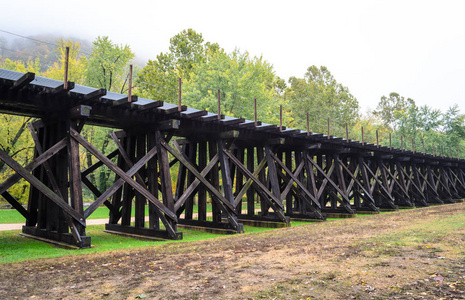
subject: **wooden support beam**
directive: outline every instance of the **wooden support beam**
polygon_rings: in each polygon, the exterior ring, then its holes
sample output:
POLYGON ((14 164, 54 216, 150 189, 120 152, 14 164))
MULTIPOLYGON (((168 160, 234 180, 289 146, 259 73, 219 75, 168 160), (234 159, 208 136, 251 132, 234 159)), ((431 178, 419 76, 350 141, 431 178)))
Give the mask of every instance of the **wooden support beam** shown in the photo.
POLYGON ((29 220, 30 219, 30 215, 28 211, 9 193, 5 191, 1 195, 4 199, 18 211, 26 220, 29 220))
POLYGON ((167 216, 176 222, 177 218, 176 215, 171 211, 156 198, 145 188, 140 185, 136 182, 122 170, 112 162, 104 155, 98 151, 95 147, 88 142, 78 133, 75 130, 71 129, 71 136, 77 140, 80 144, 95 156, 103 162, 106 166, 120 177, 126 183, 127 183, 143 195, 167 216))
POLYGON ((11 90, 18 90, 26 86, 27 85, 35 79, 35 74, 31 72, 28 72, 26 73, 13 83, 13 85, 11 88, 11 90))
POLYGON ((63 211, 71 216, 78 222, 85 227, 84 216, 77 212, 66 203, 64 202, 62 198, 55 193, 38 179, 29 173, 30 171, 24 168, 15 161, 4 151, 0 148, 0 159, 3 161, 17 173, 37 189, 57 205, 64 210, 63 211))

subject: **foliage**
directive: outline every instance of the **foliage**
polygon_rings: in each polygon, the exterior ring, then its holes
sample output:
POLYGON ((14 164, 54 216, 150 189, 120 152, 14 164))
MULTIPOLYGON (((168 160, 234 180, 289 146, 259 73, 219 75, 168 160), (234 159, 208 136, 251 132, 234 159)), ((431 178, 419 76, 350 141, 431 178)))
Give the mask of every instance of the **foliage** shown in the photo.
POLYGON ((405 149, 419 152, 423 152, 423 144, 425 153, 433 153, 441 155, 457 157, 457 150, 463 153, 465 148, 465 115, 459 113, 457 105, 451 107, 444 113, 437 109, 434 109, 426 105, 418 107, 413 99, 405 98, 394 92, 387 97, 383 96, 373 114, 381 123, 382 127, 391 132, 393 147, 405 149))
POLYGON ((397 129, 398 121, 400 116, 404 114, 408 111, 410 107, 415 105, 414 100, 409 98, 405 99, 405 97, 399 95, 398 93, 393 92, 386 96, 382 96, 377 106, 376 110, 373 111, 373 115, 377 117, 382 121, 384 125, 394 130, 397 129))
POLYGON ((61 38, 58 42, 58 46, 55 51, 58 59, 50 68, 49 67, 43 76, 53 79, 60 80, 64 80, 65 65, 66 57, 66 47, 69 47, 68 72, 68 80, 76 83, 77 84, 84 84, 85 81, 87 58, 80 53, 80 43, 70 40, 66 41, 61 38))
POLYGON ((20 60, 15 61, 11 60, 7 57, 2 63, 0 60, 0 68, 11 70, 23 73, 30 72, 37 74, 35 75, 40 75, 40 61, 38 58, 34 60, 29 59, 26 63, 20 60))
POLYGON ((99 37, 93 42, 92 52, 88 60, 86 75, 86 84, 93 87, 105 89, 108 91, 123 93, 128 89, 127 79, 130 61, 134 58, 134 54, 128 45, 117 45, 112 43, 110 39, 107 36, 99 37))
POLYGON ((316 132, 327 132, 327 122, 323 121, 329 118, 331 126, 331 135, 342 135, 345 130, 345 123, 347 122, 349 126, 353 126, 357 121, 359 117, 359 105, 357 99, 349 92, 348 88, 337 82, 333 76, 327 68, 323 66, 320 67, 312 66, 308 68, 304 78, 300 78, 292 77, 289 79, 290 87, 286 89, 284 95, 294 116, 296 127, 306 129, 306 116, 308 112, 311 122, 310 130, 316 132))
POLYGON ((220 50, 219 44, 214 43, 204 42, 202 34, 198 33, 191 29, 188 29, 181 32, 170 39, 170 44, 169 48, 170 52, 157 54, 157 59, 148 61, 146 66, 141 70, 136 79, 136 86, 140 95, 147 98, 173 103, 177 102, 178 88, 178 78, 182 78, 183 82, 189 81, 194 73, 193 69, 195 64, 196 65, 206 62, 208 56, 220 50))
MULTIPOLYGON (((4 114, 0 114, 0 148, 22 165, 24 166, 32 160, 33 153, 31 145, 33 145, 32 139, 28 133, 27 135, 27 124, 32 118, 4 114)), ((28 183, 22 180, 9 189, 10 194, 14 197, 21 203, 26 203, 28 196, 28 183)), ((3 161, 0 161, 0 182, 4 182, 9 177, 14 174, 14 171, 7 166, 3 161)))
POLYGON ((189 82, 185 84, 183 101, 186 105, 200 109, 205 109, 213 112, 217 112, 217 108, 218 90, 220 90, 221 108, 221 113, 225 115, 237 117, 243 117, 252 120, 254 119, 254 103, 253 99, 256 98, 258 104, 259 112, 258 119, 268 122, 279 122, 279 97, 275 85, 280 82, 275 74, 272 66, 261 58, 250 58, 247 52, 241 53, 237 50, 230 54, 223 50, 216 51, 208 55, 208 60, 199 64, 194 65, 194 71, 189 82))

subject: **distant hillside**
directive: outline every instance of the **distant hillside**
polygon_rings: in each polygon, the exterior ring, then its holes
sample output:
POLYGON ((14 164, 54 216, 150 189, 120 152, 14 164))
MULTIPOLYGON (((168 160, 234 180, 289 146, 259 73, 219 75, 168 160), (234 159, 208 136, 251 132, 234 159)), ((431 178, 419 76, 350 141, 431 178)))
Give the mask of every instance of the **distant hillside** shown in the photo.
POLYGON ((71 39, 80 43, 82 55, 86 56, 90 55, 92 43, 90 41, 71 37, 65 37, 53 34, 41 34, 39 35, 33 35, 26 38, 16 37, 12 38, 8 38, 5 36, 0 36, 0 61, 7 58, 14 60, 20 60, 25 62, 39 58, 41 66, 41 71, 46 71, 56 60, 57 62, 56 47, 57 41, 62 38, 65 40, 71 39))

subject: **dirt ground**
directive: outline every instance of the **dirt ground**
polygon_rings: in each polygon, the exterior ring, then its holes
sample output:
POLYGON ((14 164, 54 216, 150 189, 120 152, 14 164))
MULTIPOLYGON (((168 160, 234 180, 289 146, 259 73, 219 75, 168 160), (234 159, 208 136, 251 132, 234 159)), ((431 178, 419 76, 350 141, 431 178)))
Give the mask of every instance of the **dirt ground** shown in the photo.
POLYGON ((0 299, 167 299, 442 299, 465 299, 465 223, 451 233, 434 232, 427 224, 465 213, 465 203, 459 203, 390 213, 307 225, 275 230, 253 234, 229 236, 206 241, 172 244, 136 250, 126 250, 102 254, 60 258, 4 265, 0 265, 0 299))

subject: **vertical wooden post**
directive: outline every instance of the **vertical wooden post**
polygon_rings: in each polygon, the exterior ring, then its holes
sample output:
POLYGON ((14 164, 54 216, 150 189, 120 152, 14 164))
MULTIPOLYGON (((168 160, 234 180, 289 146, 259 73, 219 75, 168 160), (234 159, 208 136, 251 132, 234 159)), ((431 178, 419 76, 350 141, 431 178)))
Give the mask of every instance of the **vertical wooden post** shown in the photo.
POLYGON ((129 68, 129 81, 128 98, 128 102, 132 102, 132 83, 133 69, 133 65, 130 65, 129 68))
POLYGON ((254 118, 255 126, 258 126, 257 109, 257 100, 258 99, 254 98, 254 118))
MULTIPOLYGON (((207 215, 207 192, 206 188, 202 185, 198 187, 198 220, 202 221, 206 221, 207 215)), ((198 164, 199 170, 203 170, 206 167, 207 163, 207 142, 205 141, 201 141, 198 145, 198 164)))
POLYGON ((377 129, 376 131, 376 136, 377 148, 379 148, 379 134, 377 129))
POLYGON ((435 146, 433 142, 432 146, 433 150, 433 157, 435 157, 435 146))
POLYGON ((69 47, 66 47, 65 57, 65 61, 64 80, 64 88, 65 90, 68 89, 68 80, 69 62, 69 47))
MULTIPOLYGON (((69 178, 70 192, 71 204, 75 211, 76 211, 82 215, 84 211, 83 206, 82 185, 81 180, 80 163, 79 150, 79 143, 68 135, 68 147, 69 178)), ((67 125, 69 131, 71 128, 76 130, 76 123, 73 121, 69 121, 67 125)), ((78 225, 78 231, 80 235, 85 235, 85 229, 82 225, 78 225)))
POLYGON ((182 79, 180 78, 178 78, 178 111, 180 112, 182 109, 182 79))
MULTIPOLYGON (((255 193, 253 188, 249 188, 246 193, 247 197, 247 215, 252 217, 255 213, 255 193)), ((255 149, 254 147, 251 147, 247 148, 247 168, 252 174, 254 171, 254 162, 255 154, 254 156, 255 149)))
POLYGON ((457 159, 460 160, 460 156, 459 147, 457 147, 457 159))
POLYGON ((282 105, 280 105, 280 131, 282 131, 282 105))
POLYGON ((425 155, 425 148, 424 141, 422 138, 422 145, 423 151, 423 155, 425 155))
POLYGON ((403 137, 402 135, 401 137, 401 149, 402 153, 404 150, 403 137))
POLYGON ((310 133, 309 128, 309 115, 308 111, 306 115, 307 127, 307 135, 308 137, 310 133))
POLYGON ((218 101, 217 101, 218 103, 218 120, 221 120, 221 112, 220 97, 220 89, 218 89, 218 97, 217 95, 218 101))
POLYGON ((348 124, 346 121, 345 125, 346 133, 346 142, 349 143, 349 137, 348 128, 348 124))

